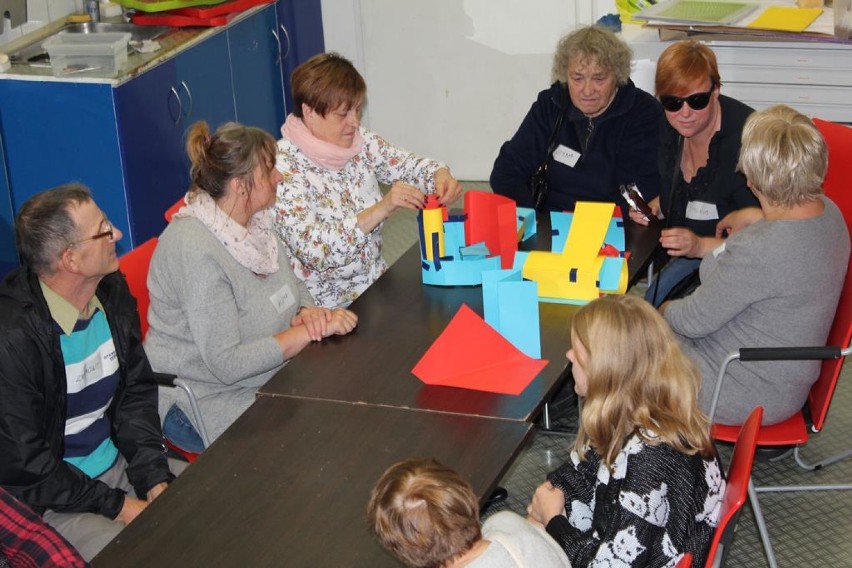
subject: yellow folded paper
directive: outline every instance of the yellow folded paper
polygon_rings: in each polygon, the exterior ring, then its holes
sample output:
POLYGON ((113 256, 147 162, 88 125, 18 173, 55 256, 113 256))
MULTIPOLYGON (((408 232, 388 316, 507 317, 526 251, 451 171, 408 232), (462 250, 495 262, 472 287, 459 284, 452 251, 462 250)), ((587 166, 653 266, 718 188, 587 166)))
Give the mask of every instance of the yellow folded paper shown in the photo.
POLYGON ((823 10, 818 8, 776 7, 768 7, 760 16, 747 26, 752 28, 793 32, 803 32, 812 24, 814 20, 822 14, 823 10))

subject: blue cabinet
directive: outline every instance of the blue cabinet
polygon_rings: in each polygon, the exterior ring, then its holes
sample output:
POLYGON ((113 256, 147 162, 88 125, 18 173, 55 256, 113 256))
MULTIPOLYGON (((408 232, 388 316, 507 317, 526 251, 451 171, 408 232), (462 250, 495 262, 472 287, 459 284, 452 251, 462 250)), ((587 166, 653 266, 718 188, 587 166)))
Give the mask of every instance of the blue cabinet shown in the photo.
POLYGON ((297 66, 316 54, 325 52, 321 7, 321 0, 279 0, 277 4, 278 18, 278 34, 281 46, 281 57, 280 61, 284 83, 285 99, 287 112, 292 112, 293 104, 290 83, 290 75, 297 66))
MULTIPOLYGON (((117 130, 112 86, 105 84, 1 80, 0 85, 0 124, 11 205, 15 211, 31 196, 45 189, 72 182, 80 182, 91 188, 98 203, 116 226, 127 234, 131 234, 124 192, 125 188, 122 170, 123 159, 117 130)), ((127 239, 123 239, 122 250, 129 250, 127 239)))
POLYGON ((0 158, 0 211, 0 271, 8 256, 15 265, 18 257, 7 243, 12 234, 12 214, 33 194, 74 180, 90 187, 95 199, 113 223, 126 235, 117 246, 120 255, 159 233, 165 228, 164 211, 189 189, 189 165, 185 149, 185 132, 194 121, 205 120, 213 130, 223 122, 237 120, 263 128, 275 135, 284 118, 283 88, 278 59, 278 44, 273 33, 277 25, 275 6, 267 6, 227 29, 220 29, 191 48, 120 85, 55 81, 0 80, 0 158))
POLYGON ((269 132, 276 139, 280 137, 279 130, 285 117, 283 84, 280 66, 280 48, 276 34, 277 20, 274 6, 269 6, 251 18, 239 23, 228 29, 228 40, 231 50, 231 70, 233 74, 233 88, 237 119, 240 123, 261 128, 269 132))
MULTIPOLYGON (((122 196, 132 228, 123 245, 129 250, 160 232, 166 226, 162 214, 188 188, 188 175, 182 138, 181 109, 178 99, 180 84, 174 62, 168 62, 115 89, 115 104, 123 163, 124 190, 122 196)), ((100 192, 95 192, 95 197, 100 203, 100 192)))

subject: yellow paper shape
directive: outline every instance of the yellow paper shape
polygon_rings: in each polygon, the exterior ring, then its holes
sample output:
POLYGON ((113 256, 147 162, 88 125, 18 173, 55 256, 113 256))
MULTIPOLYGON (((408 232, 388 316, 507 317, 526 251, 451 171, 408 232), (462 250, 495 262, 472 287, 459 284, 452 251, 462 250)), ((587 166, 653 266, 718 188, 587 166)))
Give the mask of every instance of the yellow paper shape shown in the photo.
POLYGON ((614 203, 577 202, 564 249, 561 254, 541 251, 531 251, 523 267, 523 278, 537 282, 539 296, 543 297, 590 301, 599 297, 598 281, 604 258, 599 254, 614 210, 614 203))
POLYGON ((438 239, 439 257, 445 257, 445 249, 443 223, 443 215, 441 207, 432 209, 425 209, 422 211, 423 229, 425 241, 426 257, 429 261, 434 261, 432 244, 433 234, 438 234, 438 239))
POLYGON ((824 10, 817 8, 805 8, 772 6, 767 8, 762 14, 747 26, 752 28, 774 30, 792 32, 802 32, 811 25, 815 19, 821 15, 824 10))
POLYGON ((610 223, 615 205, 611 203, 585 202, 577 202, 575 208, 564 250, 564 253, 580 256, 585 256, 591 259, 598 256, 610 223))

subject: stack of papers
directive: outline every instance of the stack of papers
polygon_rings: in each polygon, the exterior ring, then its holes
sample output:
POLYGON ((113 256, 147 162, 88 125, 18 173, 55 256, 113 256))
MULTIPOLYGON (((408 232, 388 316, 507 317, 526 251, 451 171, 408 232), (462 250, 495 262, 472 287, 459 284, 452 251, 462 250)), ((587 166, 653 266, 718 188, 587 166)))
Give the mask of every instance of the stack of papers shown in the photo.
POLYGON ((757 8, 757 4, 742 2, 719 2, 699 0, 671 0, 647 8, 634 15, 635 19, 652 20, 679 23, 695 23, 711 25, 730 25, 737 22, 757 8))
POLYGON ((793 32, 803 32, 823 13, 823 9, 815 8, 780 7, 774 6, 765 9, 755 20, 747 25, 751 28, 793 32))

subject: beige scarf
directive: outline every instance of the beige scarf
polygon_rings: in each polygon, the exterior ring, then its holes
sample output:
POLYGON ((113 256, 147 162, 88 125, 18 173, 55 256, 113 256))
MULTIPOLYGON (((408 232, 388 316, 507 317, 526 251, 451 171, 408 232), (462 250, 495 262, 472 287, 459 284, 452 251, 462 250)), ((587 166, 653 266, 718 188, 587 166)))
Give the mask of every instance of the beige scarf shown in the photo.
POLYGON ((259 275, 269 275, 278 271, 278 240, 273 228, 273 213, 268 207, 254 214, 245 227, 234 221, 226 212, 219 208, 214 199, 202 190, 188 193, 187 200, 188 204, 181 208, 174 217, 194 217, 204 224, 238 263, 259 275))

